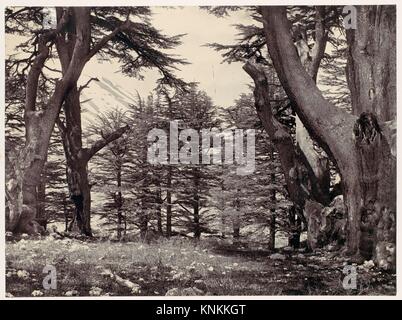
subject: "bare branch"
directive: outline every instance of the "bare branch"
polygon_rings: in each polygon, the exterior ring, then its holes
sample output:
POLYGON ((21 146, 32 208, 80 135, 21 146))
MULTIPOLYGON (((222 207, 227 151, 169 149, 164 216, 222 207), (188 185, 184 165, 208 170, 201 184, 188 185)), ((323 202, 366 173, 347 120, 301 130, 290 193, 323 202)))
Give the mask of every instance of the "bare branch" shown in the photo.
POLYGON ((186 211, 191 214, 194 214, 192 212, 179 202, 176 202, 172 204, 177 204, 186 211))
POLYGON ((90 82, 94 81, 98 81, 99 83, 99 79, 97 78, 90 78, 85 84, 79 87, 78 92, 81 93, 81 91, 89 86, 90 82))
POLYGON ((59 118, 61 117, 57 117, 56 122, 57 125, 63 137, 64 137, 65 133, 66 133, 66 129, 65 125, 61 119, 59 118))
POLYGON ((63 29, 66 24, 68 20, 68 16, 65 11, 56 28, 47 32, 43 34, 38 37, 38 53, 34 60, 34 61, 28 74, 26 88, 25 111, 35 111, 39 76, 40 76, 46 60, 49 55, 49 48, 47 44, 49 41, 53 40, 56 35, 63 29))
POLYGON ((89 160, 99 151, 111 142, 119 138, 130 128, 129 125, 125 125, 127 126, 122 127, 111 133, 107 134, 102 134, 102 139, 100 139, 93 144, 87 151, 88 160, 89 160))
POLYGON ((324 21, 325 17, 325 6, 316 6, 315 29, 315 43, 311 51, 311 56, 312 60, 310 64, 308 72, 312 77, 315 82, 316 80, 320 63, 324 55, 326 46, 328 39, 328 30, 325 29, 324 21))

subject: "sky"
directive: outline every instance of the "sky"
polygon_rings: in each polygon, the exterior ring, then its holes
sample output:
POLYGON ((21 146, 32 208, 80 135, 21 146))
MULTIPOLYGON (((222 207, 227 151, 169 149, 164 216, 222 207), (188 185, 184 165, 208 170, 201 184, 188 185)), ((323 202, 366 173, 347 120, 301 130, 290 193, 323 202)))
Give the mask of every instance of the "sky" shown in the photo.
MULTIPOLYGON (((248 75, 242 70, 242 63, 222 63, 222 55, 211 48, 204 46, 208 43, 233 44, 236 40, 238 31, 233 24, 253 24, 252 20, 246 11, 239 11, 231 12, 229 16, 217 17, 195 6, 178 6, 174 7, 152 7, 152 24, 163 33, 170 36, 186 33, 182 40, 182 44, 174 49, 167 52, 180 56, 191 64, 179 66, 180 70, 176 72, 177 76, 189 82, 198 82, 200 89, 205 91, 212 99, 215 105, 221 107, 230 107, 241 93, 250 92, 249 86, 252 82, 248 75)), ((88 112, 83 114, 84 126, 93 122, 94 116, 116 107, 123 108, 136 101, 137 91, 143 99, 150 94, 156 85, 156 81, 160 76, 157 70, 146 70, 142 72, 145 80, 140 80, 123 75, 119 70, 119 65, 117 61, 99 61, 95 58, 86 64, 78 85, 86 83, 90 77, 95 77, 101 80, 99 83, 91 82, 90 86, 83 91, 81 98, 83 106, 88 112)), ((6 35, 6 54, 15 53, 15 46, 22 40, 15 36, 6 35)), ((320 86, 324 89, 328 88, 320 86)))
MULTIPOLYGON (((216 43, 230 44, 235 42, 237 31, 233 24, 238 23, 251 23, 249 15, 244 12, 234 12, 228 17, 219 18, 197 7, 153 7, 153 25, 167 35, 186 34, 182 39, 182 44, 170 52, 184 58, 191 64, 180 66, 180 70, 176 74, 185 80, 198 82, 200 89, 206 91, 216 106, 227 107, 232 105, 234 101, 241 93, 250 91, 247 84, 251 84, 251 79, 242 69, 242 63, 222 63, 221 54, 208 47, 203 46, 207 43, 216 43)), ((137 90, 143 98, 148 95, 156 85, 156 80, 160 77, 155 69, 142 73, 145 77, 143 81, 127 77, 119 72, 117 62, 100 62, 93 60, 88 63, 83 72, 83 80, 88 77, 106 78, 130 93, 136 94, 137 90)))

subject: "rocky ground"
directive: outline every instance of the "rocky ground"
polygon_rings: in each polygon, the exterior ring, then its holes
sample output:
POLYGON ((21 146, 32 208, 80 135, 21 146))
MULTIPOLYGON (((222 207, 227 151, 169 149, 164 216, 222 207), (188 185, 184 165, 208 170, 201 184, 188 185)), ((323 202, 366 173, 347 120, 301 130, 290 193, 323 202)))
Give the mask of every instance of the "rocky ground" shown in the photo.
POLYGON ((338 252, 318 251, 314 253, 307 253, 302 250, 294 251, 289 248, 281 249, 274 253, 268 250, 261 244, 232 244, 228 241, 220 240, 212 240, 196 242, 186 239, 161 240, 154 243, 128 242, 124 243, 94 240, 81 240, 48 236, 44 238, 9 240, 6 246, 6 288, 8 297, 29 296, 109 296, 220 295, 394 295, 396 291, 396 274, 381 271, 375 268, 371 260, 357 266, 340 256, 338 252), (47 274, 43 272, 44 266, 54 266, 56 271, 57 289, 43 289, 43 280, 47 274), (356 289, 344 288, 343 283, 352 284, 345 280, 345 270, 351 270, 350 266, 356 270, 356 289))

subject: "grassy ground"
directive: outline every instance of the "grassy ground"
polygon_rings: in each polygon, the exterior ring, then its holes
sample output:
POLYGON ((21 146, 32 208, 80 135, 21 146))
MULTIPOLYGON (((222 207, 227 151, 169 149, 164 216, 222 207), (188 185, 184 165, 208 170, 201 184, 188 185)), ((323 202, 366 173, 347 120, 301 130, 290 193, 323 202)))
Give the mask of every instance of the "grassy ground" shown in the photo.
POLYGON ((286 252, 284 260, 277 260, 270 257, 272 253, 259 246, 246 247, 242 245, 233 245, 226 241, 202 241, 198 243, 188 240, 177 239, 160 241, 150 244, 135 242, 126 243, 100 242, 95 241, 85 242, 79 240, 65 239, 57 240, 47 238, 6 242, 6 285, 9 296, 71 296, 108 295, 112 296, 129 295, 195 295, 375 295, 395 295, 396 278, 394 274, 384 273, 372 268, 357 266, 357 289, 345 290, 342 285, 344 260, 335 254, 324 253, 306 254, 298 252, 286 252), (44 277, 43 268, 47 265, 55 266, 57 273, 57 289, 44 290, 42 283, 44 277))

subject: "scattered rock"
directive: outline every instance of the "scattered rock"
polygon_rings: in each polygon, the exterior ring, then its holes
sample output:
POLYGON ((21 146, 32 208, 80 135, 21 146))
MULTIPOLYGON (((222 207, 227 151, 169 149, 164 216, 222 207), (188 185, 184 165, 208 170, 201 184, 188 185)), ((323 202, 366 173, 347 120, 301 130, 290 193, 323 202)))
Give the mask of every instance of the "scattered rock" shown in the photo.
POLYGON ((370 260, 368 261, 364 261, 363 266, 366 269, 371 269, 375 267, 375 265, 373 261, 374 260, 370 260))
POLYGON ((178 272, 180 273, 176 273, 172 276, 172 280, 181 280, 186 279, 188 278, 184 272, 178 272))
POLYGON ((100 296, 102 294, 103 290, 101 288, 97 287, 91 287, 90 292, 89 290, 89 295, 92 296, 100 296))
POLYGON ((141 293, 141 289, 140 285, 137 284, 130 281, 131 280, 121 278, 120 276, 116 275, 115 278, 117 283, 118 283, 123 286, 125 286, 130 289, 132 294, 137 294, 141 293))
POLYGON ((125 279, 115 274, 110 270, 108 269, 104 269, 101 273, 101 275, 108 276, 112 279, 114 279, 118 284, 126 287, 130 289, 132 294, 137 294, 141 293, 141 286, 135 283, 134 283, 127 279, 125 279))
POLYGON ((196 287, 189 287, 184 289, 174 288, 170 289, 166 292, 165 296, 195 296, 204 295, 204 291, 196 287))
POLYGON ((322 269, 317 265, 309 265, 307 266, 317 271, 322 269))
POLYGON ((35 290, 30 294, 35 297, 42 296, 43 296, 43 292, 39 290, 35 290))
POLYGON ((101 275, 106 276, 107 276, 113 279, 114 277, 114 275, 112 271, 108 269, 103 269, 101 273, 101 275))
POLYGON ((6 240, 10 241, 8 240, 13 240, 14 236, 12 232, 9 231, 5 233, 6 239, 6 240))
POLYGON ((9 278, 16 274, 16 272, 14 271, 9 271, 6 273, 6 277, 9 278))
POLYGON ((70 296, 79 296, 79 292, 76 290, 69 290, 71 291, 66 291, 64 295, 69 297, 70 296))
POLYGON ((203 279, 199 279, 194 281, 194 286, 198 289, 202 290, 203 291, 207 291, 208 288, 206 284, 203 279))
POLYGON ((24 280, 28 279, 30 274, 25 270, 18 270, 17 273, 17 277, 20 278, 24 279, 24 280))
POLYGON ((286 260, 286 256, 282 254, 276 253, 275 254, 271 254, 269 257, 270 259, 275 260, 286 260))
POLYGON ((291 252, 295 250, 291 247, 289 246, 288 246, 284 247, 282 250, 285 252, 291 252))
POLYGON ((180 290, 177 288, 171 288, 173 289, 169 289, 166 293, 165 296, 179 296, 180 294, 180 290))
POLYGON ((182 295, 185 296, 195 296, 204 295, 204 291, 201 290, 196 287, 190 287, 188 288, 184 288, 182 291, 182 295))

